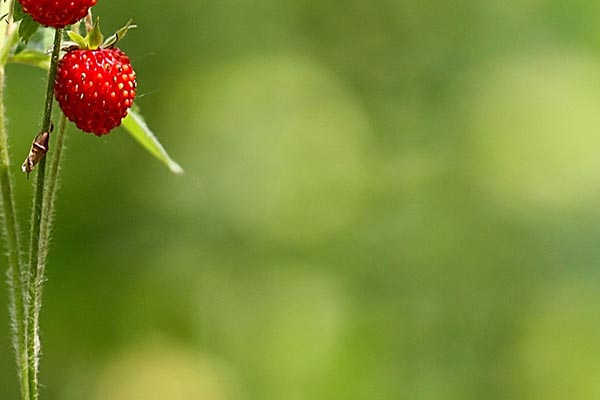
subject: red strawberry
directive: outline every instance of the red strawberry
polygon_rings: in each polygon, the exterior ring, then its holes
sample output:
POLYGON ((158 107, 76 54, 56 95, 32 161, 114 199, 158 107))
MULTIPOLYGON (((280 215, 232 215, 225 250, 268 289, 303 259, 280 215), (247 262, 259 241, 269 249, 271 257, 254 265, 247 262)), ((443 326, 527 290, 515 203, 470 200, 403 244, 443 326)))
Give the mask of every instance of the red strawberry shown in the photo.
POLYGON ((19 0, 24 12, 28 13, 34 20, 43 25, 58 28, 62 28, 68 25, 73 24, 86 16, 89 9, 97 3, 97 0, 19 0))
POLYGON ((82 130, 102 136, 121 124, 121 120, 125 117, 136 95, 136 75, 126 54, 117 48, 99 48, 94 50, 88 49, 73 50, 65 54, 58 66, 55 84, 55 95, 65 115, 82 130))

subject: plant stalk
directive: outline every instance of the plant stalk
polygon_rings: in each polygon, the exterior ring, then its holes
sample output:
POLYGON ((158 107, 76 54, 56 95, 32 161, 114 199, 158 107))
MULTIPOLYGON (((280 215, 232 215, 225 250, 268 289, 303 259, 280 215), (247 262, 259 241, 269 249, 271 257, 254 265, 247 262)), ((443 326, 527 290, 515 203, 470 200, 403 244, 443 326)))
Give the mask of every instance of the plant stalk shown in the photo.
MULTIPOLYGON (((39 400, 39 382, 38 378, 39 368, 39 360, 41 347, 39 335, 39 314, 41 307, 41 295, 44 278, 45 265, 40 263, 40 254, 47 254, 47 237, 40 236, 42 221, 48 220, 47 207, 44 207, 44 203, 46 168, 46 159, 44 156, 39 163, 32 210, 29 258, 30 277, 29 284, 28 331, 27 345, 29 360, 29 392, 31 400, 39 400)), ((54 92, 54 86, 60 51, 63 31, 62 29, 56 29, 49 73, 42 126, 41 130, 46 132, 50 130, 54 92)))
POLYGON ((42 218, 40 226, 40 246, 38 258, 38 265, 45 266, 47 258, 51 230, 54 217, 54 208, 56 195, 58 188, 58 178, 60 171, 60 165, 64 148, 66 125, 66 116, 60 111, 59 125, 49 168, 47 172, 43 207, 42 218))
POLYGON ((5 67, 10 49, 17 39, 15 27, 12 21, 14 0, 10 0, 1 7, 6 14, 8 23, 1 38, 0 65, 0 191, 1 195, 3 232, 7 249, 8 263, 7 277, 9 298, 9 309, 11 316, 11 327, 12 339, 15 352, 21 399, 25 400, 29 398, 29 392, 27 340, 27 303, 26 272, 25 265, 20 257, 21 253, 20 232, 14 199, 10 170, 10 163, 8 151, 8 135, 5 102, 5 88, 6 82, 5 67))
POLYGON ((21 246, 19 238, 19 231, 10 172, 10 165, 8 155, 8 135, 4 101, 5 97, 5 67, 1 64, 0 69, 0 183, 2 195, 3 229, 7 247, 8 259, 8 273, 9 299, 13 340, 16 354, 21 397, 26 400, 29 395, 28 384, 28 360, 26 344, 27 329, 26 324, 26 308, 27 300, 25 288, 25 272, 19 256, 21 252, 21 246))

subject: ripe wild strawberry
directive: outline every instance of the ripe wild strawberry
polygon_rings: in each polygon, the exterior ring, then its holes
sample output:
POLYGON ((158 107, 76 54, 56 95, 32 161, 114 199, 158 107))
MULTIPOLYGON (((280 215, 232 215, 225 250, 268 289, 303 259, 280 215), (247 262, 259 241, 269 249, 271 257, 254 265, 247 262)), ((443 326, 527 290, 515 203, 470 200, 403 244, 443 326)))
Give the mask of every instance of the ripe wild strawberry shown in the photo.
POLYGON ((136 75, 126 54, 118 48, 81 49, 68 51, 59 63, 55 84, 55 96, 64 114, 82 130, 102 136, 121 124, 121 120, 125 117, 136 95, 136 75))
POLYGON ((19 0, 23 10, 33 18, 37 22, 45 26, 58 28, 62 28, 68 25, 73 24, 86 16, 89 9, 97 3, 97 0, 19 0))

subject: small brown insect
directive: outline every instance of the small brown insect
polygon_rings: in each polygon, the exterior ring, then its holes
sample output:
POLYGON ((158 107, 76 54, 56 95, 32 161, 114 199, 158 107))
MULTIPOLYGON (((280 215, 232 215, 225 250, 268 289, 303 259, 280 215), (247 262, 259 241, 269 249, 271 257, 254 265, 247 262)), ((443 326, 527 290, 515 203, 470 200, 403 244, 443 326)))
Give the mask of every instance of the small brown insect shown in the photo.
POLYGON ((49 141, 50 137, 50 133, 53 129, 53 124, 51 124, 48 132, 44 131, 39 133, 36 137, 32 144, 30 151, 27 157, 22 165, 22 171, 27 174, 28 179, 29 175, 33 170, 39 161, 44 157, 48 150, 49 141))

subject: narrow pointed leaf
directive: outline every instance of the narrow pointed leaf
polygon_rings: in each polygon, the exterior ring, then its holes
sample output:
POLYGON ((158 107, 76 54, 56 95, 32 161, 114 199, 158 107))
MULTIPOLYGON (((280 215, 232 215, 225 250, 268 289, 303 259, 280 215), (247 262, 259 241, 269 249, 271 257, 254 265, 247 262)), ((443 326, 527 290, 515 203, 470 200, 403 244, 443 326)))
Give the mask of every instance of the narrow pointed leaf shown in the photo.
POLYGON ((166 165, 174 174, 183 174, 183 168, 170 157, 164 147, 160 143, 154 134, 150 129, 141 115, 136 111, 130 110, 126 118, 122 121, 122 125, 135 140, 151 154, 166 165))

